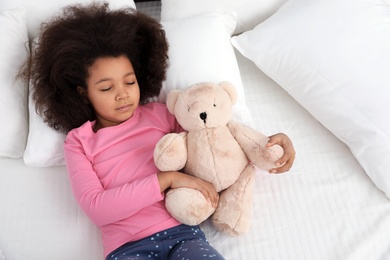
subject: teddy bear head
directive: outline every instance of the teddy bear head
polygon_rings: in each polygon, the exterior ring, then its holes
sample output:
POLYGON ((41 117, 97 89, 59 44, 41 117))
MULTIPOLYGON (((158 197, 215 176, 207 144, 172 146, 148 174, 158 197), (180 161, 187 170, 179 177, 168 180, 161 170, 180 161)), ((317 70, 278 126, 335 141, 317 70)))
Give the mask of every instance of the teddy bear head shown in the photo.
POLYGON ((168 109, 175 117, 184 130, 189 131, 197 131, 206 128, 210 128, 224 126, 232 119, 232 106, 237 100, 237 93, 234 86, 229 82, 225 81, 218 84, 207 82, 198 83, 189 87, 184 90, 172 90, 167 97, 167 105, 168 109))

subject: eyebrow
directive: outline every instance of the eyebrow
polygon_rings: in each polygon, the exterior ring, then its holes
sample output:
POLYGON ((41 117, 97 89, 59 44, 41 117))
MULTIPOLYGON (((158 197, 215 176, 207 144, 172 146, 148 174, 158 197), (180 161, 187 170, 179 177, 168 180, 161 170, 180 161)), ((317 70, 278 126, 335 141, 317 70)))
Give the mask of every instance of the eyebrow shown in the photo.
MULTIPOLYGON (((111 78, 101 78, 103 79, 99 79, 96 83, 95 81, 95 85, 96 85, 103 82, 111 80, 111 78)), ((130 72, 126 73, 123 77, 127 77, 132 75, 136 75, 135 74, 134 72, 130 72)))

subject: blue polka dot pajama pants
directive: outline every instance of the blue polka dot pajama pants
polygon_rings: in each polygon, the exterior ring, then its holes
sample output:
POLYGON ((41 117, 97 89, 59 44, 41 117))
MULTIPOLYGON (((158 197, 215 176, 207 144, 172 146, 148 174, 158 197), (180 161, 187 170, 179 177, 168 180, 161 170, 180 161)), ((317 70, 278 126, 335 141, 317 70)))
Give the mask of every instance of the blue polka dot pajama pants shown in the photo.
POLYGON ((107 256, 106 260, 142 260, 146 259, 179 260, 220 260, 224 259, 221 254, 208 243, 203 232, 202 232, 198 226, 178 225, 180 226, 175 227, 159 232, 140 240, 127 243, 115 250, 107 256))

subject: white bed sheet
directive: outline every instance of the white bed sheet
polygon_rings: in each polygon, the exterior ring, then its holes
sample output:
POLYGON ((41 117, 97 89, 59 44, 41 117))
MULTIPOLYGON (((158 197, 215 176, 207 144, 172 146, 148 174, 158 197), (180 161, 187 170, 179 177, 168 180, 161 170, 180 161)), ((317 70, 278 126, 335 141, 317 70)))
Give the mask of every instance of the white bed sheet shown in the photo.
POLYGON ((99 230, 89 220, 79 208, 72 194, 65 166, 42 168, 26 166, 22 159, 16 159, 0 158, 0 248, 6 260, 61 260, 70 259, 91 260, 104 259, 99 230))
MULTIPOLYGON (((289 173, 274 175, 259 171, 257 176, 254 201, 253 222, 250 232, 240 237, 232 238, 216 232, 207 221, 202 226, 210 242, 228 259, 326 259, 333 260, 358 259, 383 260, 390 259, 390 202, 383 193, 376 188, 344 144, 328 131, 274 82, 267 77, 248 60, 237 53, 246 93, 246 100, 255 121, 255 127, 260 131, 267 134, 283 132, 292 137, 297 153, 297 160, 289 173)), ((25 166, 21 160, 1 158, 0 166, 0 249, 7 260, 35 259, 44 260, 54 259, 58 260, 67 259, 94 260, 103 258, 99 231, 80 210, 73 198, 68 181, 65 167, 37 168, 25 166)))

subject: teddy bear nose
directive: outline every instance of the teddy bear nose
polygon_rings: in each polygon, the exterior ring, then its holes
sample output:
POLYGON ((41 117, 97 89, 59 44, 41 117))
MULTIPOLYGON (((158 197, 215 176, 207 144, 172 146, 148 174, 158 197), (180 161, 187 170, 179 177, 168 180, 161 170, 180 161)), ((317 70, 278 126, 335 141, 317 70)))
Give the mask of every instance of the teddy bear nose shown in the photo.
POLYGON ((200 117, 204 122, 205 123, 206 123, 207 113, 206 112, 202 112, 201 114, 200 112, 200 117))

